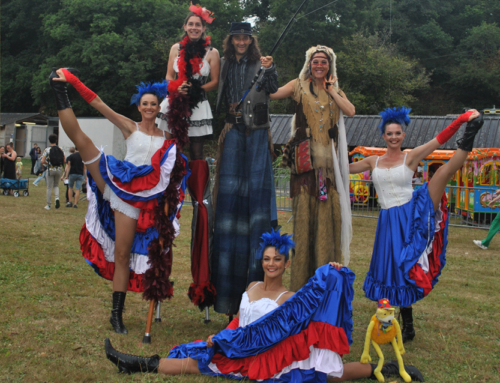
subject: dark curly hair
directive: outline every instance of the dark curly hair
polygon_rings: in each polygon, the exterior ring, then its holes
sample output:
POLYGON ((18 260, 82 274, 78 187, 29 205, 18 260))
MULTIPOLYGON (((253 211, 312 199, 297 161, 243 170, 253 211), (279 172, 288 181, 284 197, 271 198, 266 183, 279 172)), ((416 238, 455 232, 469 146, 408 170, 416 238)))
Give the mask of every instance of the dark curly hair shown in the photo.
MULTIPOLYGON (((257 38, 254 36, 250 36, 253 40, 251 44, 249 45, 247 54, 249 61, 254 62, 260 60, 261 55, 259 46, 257 38)), ((227 60, 231 59, 235 57, 235 49, 232 43, 232 35, 228 35, 223 42, 223 57, 227 60)))

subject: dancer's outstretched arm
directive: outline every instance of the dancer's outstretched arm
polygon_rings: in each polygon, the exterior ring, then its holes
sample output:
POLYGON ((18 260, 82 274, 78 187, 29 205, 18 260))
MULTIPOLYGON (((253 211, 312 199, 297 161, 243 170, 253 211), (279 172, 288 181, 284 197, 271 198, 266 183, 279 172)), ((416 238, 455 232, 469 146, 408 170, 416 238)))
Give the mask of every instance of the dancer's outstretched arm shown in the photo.
POLYGON ((114 111, 101 100, 99 96, 98 96, 88 88, 75 76, 66 69, 62 68, 55 71, 60 78, 54 78, 53 81, 58 81, 67 82, 73 85, 75 88, 90 105, 100 112, 103 116, 120 129, 125 139, 127 139, 136 129, 134 121, 114 111))

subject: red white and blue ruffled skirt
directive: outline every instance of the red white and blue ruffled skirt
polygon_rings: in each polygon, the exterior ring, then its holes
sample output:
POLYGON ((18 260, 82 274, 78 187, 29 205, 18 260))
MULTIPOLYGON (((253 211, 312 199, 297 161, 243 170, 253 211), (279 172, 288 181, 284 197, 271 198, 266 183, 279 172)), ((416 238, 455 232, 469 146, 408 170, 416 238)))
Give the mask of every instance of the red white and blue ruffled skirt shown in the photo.
MULTIPOLYGON (((120 161, 112 156, 107 156, 102 153, 99 163, 101 173, 106 183, 106 194, 111 194, 115 199, 119 198, 124 208, 117 208, 127 214, 127 208, 138 211, 138 221, 131 252, 129 269, 130 275, 128 291, 142 292, 144 288, 142 280, 142 276, 149 267, 148 262, 148 244, 159 236, 155 225, 155 210, 158 206, 158 202, 170 181, 170 175, 176 160, 177 153, 175 140, 166 140, 161 148, 152 156, 151 165, 137 166, 127 161, 120 161)), ((110 203, 99 190, 89 173, 87 189, 88 209, 80 236, 81 250, 86 261, 93 267, 97 274, 106 279, 112 280, 114 272, 115 222, 113 210, 110 203)), ((178 218, 184 199, 185 181, 190 172, 187 173, 181 186, 179 203, 173 219, 173 223, 177 236, 180 228, 178 218)), ((183 156, 185 162, 187 170, 187 159, 183 156)))
POLYGON ((343 375, 342 355, 349 353, 349 347, 352 342, 351 333, 353 329, 352 308, 354 273, 345 267, 339 271, 328 265, 319 268, 307 284, 282 305, 249 325, 235 330, 225 329, 213 337, 214 347, 206 348, 206 342, 200 341, 176 346, 170 352, 168 358, 196 358, 201 374, 213 376, 220 376, 232 379, 248 379, 269 382, 326 382, 328 377, 339 377, 343 375))
POLYGON ((384 298, 389 299, 391 305, 403 307, 410 306, 430 293, 437 282, 442 270, 446 263, 446 253, 448 229, 448 212, 446 195, 443 194, 438 210, 434 211, 433 203, 429 195, 427 182, 420 188, 414 191, 412 199, 404 205, 381 210, 378 221, 373 252, 369 271, 363 285, 366 297, 375 301, 384 298))

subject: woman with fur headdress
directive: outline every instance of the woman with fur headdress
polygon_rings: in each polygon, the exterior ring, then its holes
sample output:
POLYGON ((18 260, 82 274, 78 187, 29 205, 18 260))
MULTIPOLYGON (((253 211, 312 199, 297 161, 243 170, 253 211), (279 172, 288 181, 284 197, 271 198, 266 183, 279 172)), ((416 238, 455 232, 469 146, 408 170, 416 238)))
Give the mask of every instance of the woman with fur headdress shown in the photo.
POLYGON ((379 126, 383 138, 387 145, 387 152, 382 156, 373 156, 349 165, 350 173, 355 174, 370 170, 381 208, 379 216, 370 268, 363 286, 367 298, 376 301, 383 298, 388 298, 392 305, 401 307, 403 343, 415 337, 411 305, 431 292, 446 262, 445 258, 447 241, 448 219, 447 201, 444 192, 448 182, 463 164, 473 147, 474 138, 483 124, 482 116, 477 110, 471 110, 461 115, 451 124, 430 141, 406 153, 401 150, 405 134, 402 128, 410 123, 409 108, 388 108, 381 112, 382 120, 379 126), (430 181, 414 191, 412 185, 413 175, 420 162, 452 137, 462 124, 467 122, 463 137, 457 141, 458 149, 450 160, 438 169, 430 181))
POLYGON ((294 235, 296 246, 293 261, 291 279, 291 289, 296 290, 302 287, 313 274, 317 267, 333 261, 340 262, 343 254, 345 265, 349 263, 349 246, 351 238, 351 215, 348 189, 349 181, 347 147, 343 115, 354 116, 355 108, 338 86, 336 74, 336 56, 331 48, 324 46, 314 46, 307 51, 304 66, 298 78, 291 81, 270 96, 272 100, 292 97, 295 102, 295 114, 292 124, 291 137, 284 151, 283 163, 292 169, 290 188, 293 201, 294 235))

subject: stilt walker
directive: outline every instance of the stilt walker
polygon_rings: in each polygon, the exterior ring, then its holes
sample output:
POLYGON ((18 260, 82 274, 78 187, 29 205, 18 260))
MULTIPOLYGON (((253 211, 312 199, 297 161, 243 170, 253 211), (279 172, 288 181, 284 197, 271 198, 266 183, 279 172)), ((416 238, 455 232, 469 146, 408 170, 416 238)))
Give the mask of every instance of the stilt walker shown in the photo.
POLYGON ((218 83, 219 59, 218 52, 210 46, 210 37, 205 36, 206 24, 212 22, 211 12, 199 6, 191 5, 184 23, 185 34, 181 42, 173 45, 170 54, 166 78, 169 82, 169 98, 165 99, 157 119, 158 128, 167 131, 183 145, 189 143, 190 164, 191 172, 188 185, 193 205, 192 238, 191 247, 192 272, 193 282, 189 288, 188 295, 192 302, 202 310, 213 305, 216 292, 210 281, 210 267, 212 208, 211 209, 210 176, 208 164, 203 157, 203 142, 212 135, 212 115, 206 95, 207 91, 216 89, 218 83))

